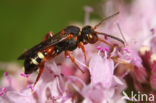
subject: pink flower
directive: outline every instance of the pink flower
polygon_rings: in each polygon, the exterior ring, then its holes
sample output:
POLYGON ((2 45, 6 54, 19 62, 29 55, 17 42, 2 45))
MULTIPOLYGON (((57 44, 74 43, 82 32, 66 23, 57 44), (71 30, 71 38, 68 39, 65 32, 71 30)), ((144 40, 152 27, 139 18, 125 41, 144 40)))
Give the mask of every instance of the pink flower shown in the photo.
POLYGON ((25 103, 36 103, 35 99, 34 99, 32 94, 31 91, 32 90, 26 90, 22 92, 12 91, 7 91, 9 92, 5 93, 5 96, 4 94, 1 98, 0 96, 0 101, 3 103, 22 103, 20 102, 25 103))
MULTIPOLYGON (((106 10, 106 14, 108 14, 108 10, 116 11, 120 11, 119 15, 109 20, 95 30, 106 33, 121 38, 125 41, 124 45, 115 40, 109 38, 105 38, 99 35, 99 38, 103 38, 113 46, 109 46, 105 44, 101 43, 97 43, 94 45, 85 45, 87 58, 87 62, 90 67, 86 66, 84 56, 81 50, 77 48, 73 53, 77 64, 81 67, 80 68, 86 71, 85 73, 80 72, 72 63, 69 57, 66 58, 62 56, 62 54, 53 59, 46 62, 44 66, 44 71, 41 76, 35 87, 32 86, 36 76, 35 73, 31 75, 25 75, 19 70, 13 75, 9 72, 5 72, 2 81, 2 85, 0 89, 0 100, 4 103, 69 103, 80 103, 78 102, 87 103, 123 103, 127 102, 122 98, 122 92, 127 88, 128 90, 130 86, 134 86, 136 90, 147 93, 155 93, 156 87, 156 64, 155 45, 155 30, 156 22, 155 1, 153 0, 149 1, 135 0, 128 4, 126 6, 124 1, 120 2, 111 0, 106 3, 104 10, 106 10), (127 76, 132 80, 131 84, 127 80, 127 76)), ((90 15, 87 14, 87 20, 90 15)), ((92 11, 89 9, 88 13, 92 11)), ((103 15, 103 12, 100 13, 103 15)), ((85 22, 88 23, 89 21, 85 22)))
MULTIPOLYGON (((129 72, 131 76, 134 83, 135 89, 142 92, 147 93, 151 92, 152 94, 155 90, 155 73, 152 71, 155 71, 155 65, 156 63, 154 62, 156 57, 154 53, 155 51, 155 42, 156 12, 155 10, 156 8, 155 4, 156 2, 155 0, 143 0, 145 1, 139 0, 135 0, 131 1, 131 4, 127 4, 123 1, 119 2, 120 1, 111 0, 113 1, 108 1, 106 4, 106 15, 111 15, 110 12, 116 11, 120 11, 120 15, 117 16, 111 19, 102 26, 98 30, 102 32, 106 32, 112 34, 123 34, 125 39, 126 44, 125 48, 127 49, 122 48, 122 50, 117 51, 118 53, 119 54, 114 56, 119 56, 119 58, 114 58, 119 62, 117 66, 116 75, 120 75, 117 73, 122 73, 124 74, 128 72, 129 72), (119 24, 120 28, 116 25, 119 24)), ((116 36, 121 37, 120 35, 116 35, 116 36)))
POLYGON ((123 82, 118 78, 114 75, 114 64, 113 60, 109 59, 105 56, 106 57, 102 57, 98 54, 92 57, 90 62, 89 65, 90 68, 89 69, 91 77, 91 81, 89 85, 85 86, 81 91, 79 91, 84 97, 85 98, 84 103, 91 103, 89 102, 98 103, 105 103, 109 102, 113 103, 117 103, 118 100, 118 103, 124 102, 124 100, 121 100, 121 92, 125 87, 123 82), (114 102, 112 101, 115 100, 114 102), (116 90, 116 94, 115 92, 116 90))
POLYGON ((1 97, 0 98, 4 103, 6 102, 11 103, 21 103, 22 100, 23 102, 24 103, 40 103, 44 103, 48 101, 52 101, 52 97, 59 98, 63 95, 65 86, 63 79, 61 75, 61 71, 59 71, 60 69, 56 66, 55 62, 51 61, 51 63, 47 63, 43 74, 42 74, 41 78, 36 85, 34 89, 32 89, 31 85, 27 83, 28 88, 23 88, 23 90, 17 91, 11 90, 13 91, 8 91, 1 97))
POLYGON ((6 88, 2 88, 2 90, 0 92, 0 96, 1 96, 6 92, 6 88))

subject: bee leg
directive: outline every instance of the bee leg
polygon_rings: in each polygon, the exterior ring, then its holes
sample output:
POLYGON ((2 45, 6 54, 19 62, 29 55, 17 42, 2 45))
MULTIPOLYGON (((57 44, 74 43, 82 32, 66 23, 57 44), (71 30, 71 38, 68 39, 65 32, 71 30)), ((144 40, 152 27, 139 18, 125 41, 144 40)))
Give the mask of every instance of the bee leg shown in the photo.
POLYGON ((111 47, 113 47, 113 45, 112 45, 106 41, 100 38, 98 38, 98 41, 102 42, 106 44, 111 47))
POLYGON ((33 86, 34 88, 39 79, 43 71, 45 62, 51 58, 51 54, 52 54, 54 50, 54 46, 52 46, 46 49, 47 56, 44 58, 39 66, 39 72, 34 84, 33 86))
POLYGON ((74 58, 70 51, 66 50, 68 51, 65 51, 65 56, 69 56, 74 65, 83 73, 85 72, 79 67, 74 58))
POLYGON ((45 64, 41 64, 39 68, 39 72, 36 79, 34 84, 33 86, 34 88, 39 79, 43 71, 44 65, 45 64))
POLYGON ((45 36, 42 41, 46 41, 48 39, 53 37, 55 35, 51 32, 48 32, 45 36))
POLYGON ((80 47, 84 55, 85 62, 86 66, 88 66, 87 61, 86 53, 83 42, 80 42, 78 45, 79 49, 80 47))

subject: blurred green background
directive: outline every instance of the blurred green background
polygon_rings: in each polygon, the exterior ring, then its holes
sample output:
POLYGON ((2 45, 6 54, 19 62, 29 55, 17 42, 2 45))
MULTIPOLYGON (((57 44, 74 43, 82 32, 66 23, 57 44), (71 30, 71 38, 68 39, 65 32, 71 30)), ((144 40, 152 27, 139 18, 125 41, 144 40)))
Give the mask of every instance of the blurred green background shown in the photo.
POLYGON ((47 32, 51 31, 55 33, 59 31, 73 21, 83 23, 84 19, 84 9, 83 9, 85 5, 92 5, 96 2, 99 2, 99 0, 47 0, 43 1, 39 0, 1 0, 0 3, 0 61, 15 61, 18 56, 25 50, 23 49, 28 49, 30 48, 41 41, 44 36, 47 32))

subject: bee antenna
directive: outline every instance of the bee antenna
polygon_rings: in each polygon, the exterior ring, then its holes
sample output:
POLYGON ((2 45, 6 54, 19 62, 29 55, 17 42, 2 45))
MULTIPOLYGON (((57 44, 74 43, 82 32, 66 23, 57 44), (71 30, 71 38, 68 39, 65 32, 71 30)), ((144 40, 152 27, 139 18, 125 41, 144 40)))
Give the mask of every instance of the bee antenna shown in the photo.
POLYGON ((114 14, 103 19, 101 22, 94 26, 94 30, 99 26, 105 21, 112 18, 120 13, 119 11, 115 13, 114 14))
POLYGON ((107 36, 105 37, 109 37, 116 40, 122 42, 120 43, 125 44, 123 40, 114 36, 104 33, 98 32, 96 32, 97 34, 107 36))

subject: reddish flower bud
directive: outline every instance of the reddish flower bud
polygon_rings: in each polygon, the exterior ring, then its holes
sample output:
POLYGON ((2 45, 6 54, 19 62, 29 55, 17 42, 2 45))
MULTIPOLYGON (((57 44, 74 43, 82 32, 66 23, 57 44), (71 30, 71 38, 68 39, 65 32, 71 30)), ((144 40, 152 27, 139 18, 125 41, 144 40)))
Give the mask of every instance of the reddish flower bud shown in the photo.
POLYGON ((148 75, 146 70, 144 69, 146 68, 140 67, 142 68, 135 67, 134 71, 133 75, 134 73, 134 79, 139 82, 141 83, 145 83, 147 80, 148 75))
POLYGON ((150 69, 151 64, 151 60, 152 50, 151 51, 150 47, 144 46, 140 48, 139 52, 142 59, 142 63, 145 68, 149 71, 150 69))

